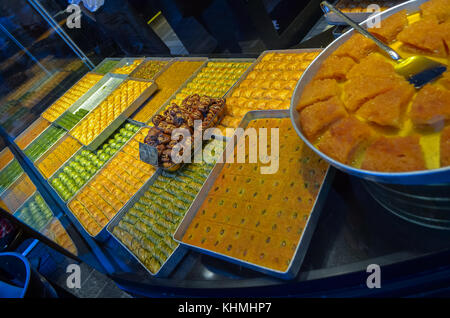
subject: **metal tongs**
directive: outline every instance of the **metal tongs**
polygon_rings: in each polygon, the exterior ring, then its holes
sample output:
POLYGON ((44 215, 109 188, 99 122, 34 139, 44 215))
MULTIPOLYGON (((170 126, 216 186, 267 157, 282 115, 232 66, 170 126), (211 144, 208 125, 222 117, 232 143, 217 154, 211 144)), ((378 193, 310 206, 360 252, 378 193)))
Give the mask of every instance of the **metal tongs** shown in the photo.
POLYGON ((412 84, 417 88, 419 88, 441 76, 447 69, 447 66, 438 62, 422 56, 412 56, 405 59, 400 56, 397 52, 374 36, 369 32, 332 5, 326 1, 322 1, 321 6, 322 9, 327 15, 330 11, 336 14, 357 31, 366 37, 372 40, 397 63, 395 66, 395 71, 399 74, 403 76, 412 84))

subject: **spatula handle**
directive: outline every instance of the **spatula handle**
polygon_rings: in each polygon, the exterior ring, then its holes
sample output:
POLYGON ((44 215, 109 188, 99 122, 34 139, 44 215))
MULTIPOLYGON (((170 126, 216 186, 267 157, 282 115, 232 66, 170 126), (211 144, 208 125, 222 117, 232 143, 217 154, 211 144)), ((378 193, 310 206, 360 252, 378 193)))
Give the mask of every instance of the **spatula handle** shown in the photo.
POLYGON ((357 31, 366 37, 372 40, 395 61, 398 61, 402 59, 398 53, 374 36, 369 32, 358 24, 332 5, 326 1, 320 3, 322 10, 326 13, 332 12, 336 14, 357 31))

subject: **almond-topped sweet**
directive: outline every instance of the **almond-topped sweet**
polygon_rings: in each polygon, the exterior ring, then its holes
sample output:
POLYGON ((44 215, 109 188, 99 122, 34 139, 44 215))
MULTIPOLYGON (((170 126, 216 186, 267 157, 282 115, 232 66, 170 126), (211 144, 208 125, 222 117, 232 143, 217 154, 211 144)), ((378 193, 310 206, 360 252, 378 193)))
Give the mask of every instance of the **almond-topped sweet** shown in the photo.
MULTIPOLYGON (((326 155, 342 163, 358 168, 383 172, 400 172, 435 169, 450 165, 448 145, 450 121, 450 71, 446 71, 440 78, 418 89, 396 72, 395 62, 386 55, 370 40, 356 32, 323 61, 309 83, 305 85, 296 107, 301 130, 311 143, 326 155)), ((420 5, 420 12, 410 14, 404 9, 382 20, 379 28, 374 27, 367 30, 389 45, 405 59, 414 55, 422 55, 449 66, 450 28, 450 0, 432 0, 420 5)))

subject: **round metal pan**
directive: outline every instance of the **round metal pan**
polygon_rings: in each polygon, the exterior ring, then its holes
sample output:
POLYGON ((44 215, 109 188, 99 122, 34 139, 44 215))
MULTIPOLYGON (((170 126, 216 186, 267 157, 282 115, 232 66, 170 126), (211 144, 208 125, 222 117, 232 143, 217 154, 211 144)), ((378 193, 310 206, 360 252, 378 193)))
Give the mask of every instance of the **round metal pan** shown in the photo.
MULTIPOLYGON (((378 182, 394 184, 416 185, 439 184, 450 184, 450 167, 437 169, 411 172, 395 173, 378 172, 359 169, 350 166, 337 161, 321 152, 319 149, 312 145, 309 141, 303 134, 299 122, 299 114, 296 109, 296 107, 305 87, 312 79, 319 69, 323 61, 334 52, 337 48, 351 37, 356 32, 352 29, 347 32, 329 45, 310 65, 306 70, 298 82, 291 99, 290 112, 291 121, 297 133, 304 142, 314 151, 333 166, 349 174, 373 181, 378 182)), ((417 0, 415 1, 409 1, 382 12, 378 14, 382 20, 402 10, 406 9, 408 14, 417 12, 420 5, 428 0, 417 0)), ((360 23, 364 28, 370 19, 360 23)))

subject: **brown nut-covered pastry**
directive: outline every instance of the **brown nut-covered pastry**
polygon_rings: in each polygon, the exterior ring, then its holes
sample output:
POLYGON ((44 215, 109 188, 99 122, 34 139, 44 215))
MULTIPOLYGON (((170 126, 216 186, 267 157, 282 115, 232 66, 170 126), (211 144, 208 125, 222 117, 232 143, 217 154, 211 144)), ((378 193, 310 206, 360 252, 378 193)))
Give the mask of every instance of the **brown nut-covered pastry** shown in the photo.
POLYGON ((176 115, 175 114, 180 112, 181 110, 181 109, 177 104, 173 103, 172 102, 172 106, 167 110, 169 115, 172 116, 176 115))
POLYGON ((171 135, 173 130, 173 129, 178 128, 175 125, 167 123, 167 122, 164 121, 159 123, 158 128, 166 134, 171 135))
POLYGON ((182 105, 186 107, 191 106, 198 102, 200 100, 200 96, 198 94, 194 94, 187 97, 182 101, 182 105))
POLYGON ((170 149, 166 149, 162 151, 161 156, 161 161, 164 162, 170 162, 171 160, 171 154, 172 150, 170 149))
POLYGON ((202 130, 204 130, 208 128, 209 128, 210 122, 210 120, 206 120, 202 122, 202 130))
POLYGON ((163 133, 158 136, 158 142, 161 144, 168 144, 170 142, 171 138, 172 137, 166 134, 163 133))
POLYGON ((187 119, 185 124, 180 126, 180 127, 182 126, 186 126, 184 127, 185 129, 187 125, 188 129, 189 128, 194 126, 194 118, 190 116, 187 119))
POLYGON ((209 108, 209 105, 199 105, 197 109, 204 115, 208 112, 209 108))
POLYGON ((204 116, 203 116, 202 112, 198 110, 194 110, 191 115, 191 118, 194 120, 202 120, 204 116))
POLYGON ((184 148, 179 149, 181 156, 183 149, 192 147, 194 136, 201 136, 203 132, 206 128, 210 127, 217 114, 224 110, 225 100, 213 98, 206 96, 201 96, 195 94, 186 97, 179 105, 173 103, 161 114, 153 116, 152 121, 155 126, 150 129, 148 135, 145 137, 144 142, 157 148, 159 159, 163 167, 170 167, 173 163, 171 160, 171 151, 177 144, 182 144, 184 148), (182 128, 187 129, 190 135, 186 137, 181 133, 176 140, 172 140, 171 136, 175 128, 182 128), (200 120, 202 124, 194 133, 194 128, 195 120, 200 120))
POLYGON ((166 123, 170 125, 177 126, 173 120, 174 119, 170 116, 167 116, 165 120, 165 124, 166 123))
POLYGON ((212 105, 209 109, 211 111, 215 113, 216 113, 220 112, 223 107, 223 105, 216 104, 212 105))
POLYGON ((194 130, 193 127, 193 123, 192 121, 192 125, 190 125, 186 123, 181 125, 179 128, 183 128, 188 130, 191 133, 189 134, 193 134, 194 130))
POLYGON ((159 135, 160 132, 156 127, 152 127, 149 129, 148 136, 155 136, 159 135))
POLYGON ((160 144, 156 146, 156 148, 158 152, 158 154, 160 154, 166 149, 166 145, 162 144, 160 144))
POLYGON ((172 121, 175 126, 179 127, 186 122, 185 115, 183 113, 179 112, 180 113, 175 113, 172 117, 172 121))
POLYGON ((149 145, 154 146, 158 145, 158 140, 157 136, 147 136, 144 140, 145 143, 149 145))
POLYGON ((158 126, 160 122, 164 121, 165 118, 163 118, 165 117, 159 114, 158 114, 156 115, 152 118, 152 123, 156 126, 158 126))
POLYGON ((199 102, 200 105, 211 105, 211 104, 214 99, 213 99, 209 97, 204 95, 205 96, 200 97, 199 102))
POLYGON ((160 133, 160 132, 157 128, 153 127, 149 129, 149 131, 147 136, 145 137, 144 142, 150 145, 157 144, 157 138, 160 133))
MULTIPOLYGON (((178 140, 171 140, 166 146, 166 148, 171 149, 176 146, 179 142, 178 140)), ((181 139, 182 141, 182 137, 181 135, 181 139)))

